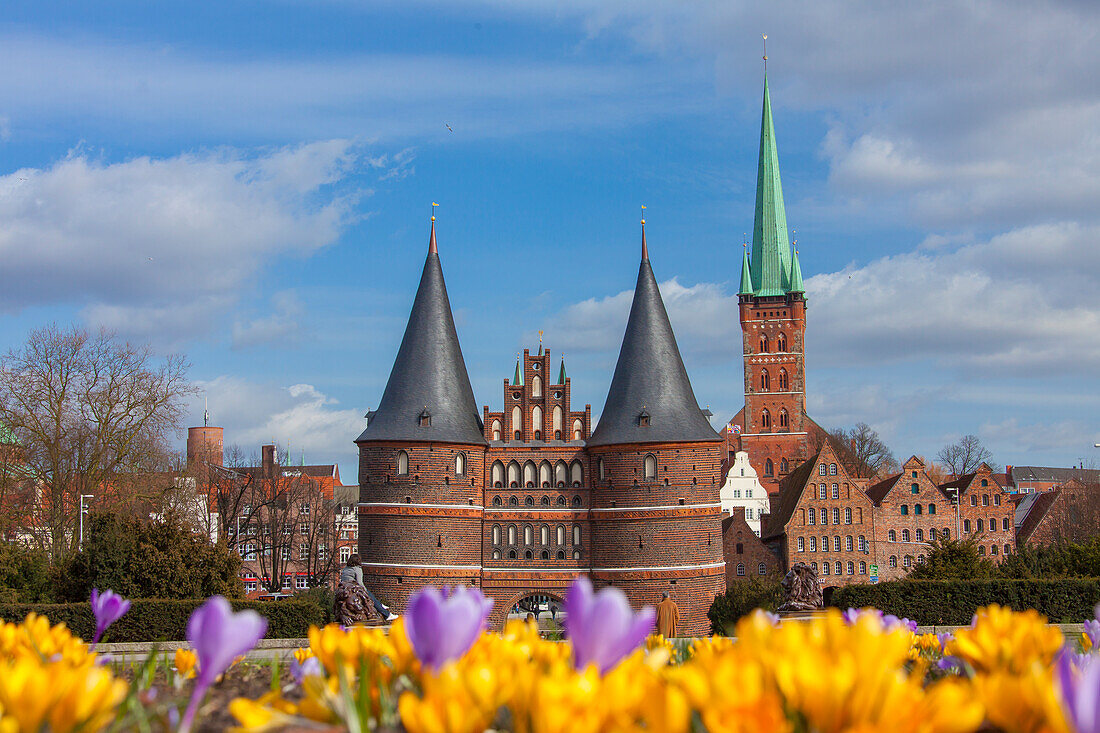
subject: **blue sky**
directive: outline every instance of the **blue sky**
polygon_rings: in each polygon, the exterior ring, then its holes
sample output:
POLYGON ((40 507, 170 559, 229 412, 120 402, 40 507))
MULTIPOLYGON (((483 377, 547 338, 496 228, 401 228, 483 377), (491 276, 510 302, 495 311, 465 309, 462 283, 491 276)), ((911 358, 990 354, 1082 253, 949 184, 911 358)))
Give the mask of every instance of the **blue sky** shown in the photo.
POLYGON ((438 201, 438 243, 477 402, 497 408, 518 349, 537 347, 538 329, 554 353, 566 352, 576 402, 602 409, 636 277, 640 205, 646 204, 650 253, 699 399, 725 419, 742 405, 741 346, 735 306, 743 232, 751 232, 762 81, 760 34, 769 33, 769 70, 788 219, 808 283, 809 412, 827 428, 865 421, 878 428, 898 456, 929 455, 966 432, 981 435, 1001 465, 1095 463, 1100 324, 1095 288, 1100 271, 1100 87, 1094 31, 1098 10, 1088 3, 975 3, 909 7, 872 3, 641 3, 622 0, 405 2, 59 3, 13 1, 0 16, 0 239, 6 278, 0 297, 0 336, 12 346, 46 320, 101 326, 188 355, 216 422, 249 453, 271 438, 312 462, 340 462, 345 482, 355 481, 353 439, 382 394, 424 259, 430 202, 438 201))

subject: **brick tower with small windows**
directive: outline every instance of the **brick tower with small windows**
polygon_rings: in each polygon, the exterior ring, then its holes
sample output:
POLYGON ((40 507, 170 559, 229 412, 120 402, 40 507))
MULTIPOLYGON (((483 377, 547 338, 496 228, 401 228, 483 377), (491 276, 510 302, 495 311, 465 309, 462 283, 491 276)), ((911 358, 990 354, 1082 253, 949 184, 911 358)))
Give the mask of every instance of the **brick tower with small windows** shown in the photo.
POLYGON ((642 256, 634 297, 616 368, 600 420, 588 441, 588 455, 595 473, 591 495, 591 575, 595 584, 619 586, 635 606, 657 603, 666 591, 679 606, 682 633, 692 635, 709 633, 707 612, 714 597, 726 590, 720 497, 720 470, 725 440, 714 431, 695 397, 649 261, 643 220, 642 256))
POLYGON ((746 450, 762 485, 771 493, 777 492, 780 480, 808 458, 820 444, 826 433, 806 414, 805 354, 806 300, 798 253, 789 243, 768 85, 765 77, 757 187, 751 258, 746 248, 743 258, 739 292, 739 316, 743 334, 744 408, 727 424, 726 435, 730 458, 738 450, 746 450))
POLYGON ((401 610, 410 592, 425 584, 479 585, 482 555, 482 497, 486 440, 458 340, 437 248, 433 215, 427 258, 401 345, 378 408, 367 415, 367 427, 356 440, 359 451, 360 520, 359 547, 366 586, 401 610))

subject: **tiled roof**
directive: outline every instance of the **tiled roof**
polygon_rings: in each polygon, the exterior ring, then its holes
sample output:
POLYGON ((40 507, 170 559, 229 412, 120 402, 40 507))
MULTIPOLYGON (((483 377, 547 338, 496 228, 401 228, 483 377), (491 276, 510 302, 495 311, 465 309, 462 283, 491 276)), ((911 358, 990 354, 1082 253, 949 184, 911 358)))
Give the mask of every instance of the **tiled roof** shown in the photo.
POLYGON ((889 477, 867 488, 865 492, 876 504, 880 504, 889 492, 897 483, 903 474, 901 473, 889 477))
POLYGON ((1027 542, 1048 512, 1061 492, 1059 489, 1047 492, 1042 492, 1031 495, 1032 500, 1023 502, 1017 509, 1017 514, 1023 514, 1022 521, 1017 523, 1017 545, 1027 542))
POLYGON ((768 524, 762 533, 762 538, 769 538, 782 534, 786 527, 799 503, 807 482, 819 459, 820 452, 810 458, 781 480, 778 495, 778 506, 773 505, 773 510, 769 517, 768 524))
POLYGON ((1017 484, 1022 481, 1027 482, 1051 482, 1059 484, 1075 478, 1087 482, 1100 482, 1100 470, 1093 469, 1026 466, 1012 466, 1011 473, 1013 483, 1017 484))

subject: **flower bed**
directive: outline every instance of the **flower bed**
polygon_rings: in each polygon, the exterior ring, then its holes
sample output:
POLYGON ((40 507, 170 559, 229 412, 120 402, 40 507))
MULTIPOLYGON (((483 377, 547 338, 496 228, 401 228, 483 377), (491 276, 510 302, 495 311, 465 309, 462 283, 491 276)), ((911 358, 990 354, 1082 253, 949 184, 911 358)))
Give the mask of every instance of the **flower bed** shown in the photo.
MULTIPOLYGON (((264 621, 251 612, 233 613, 224 599, 214 598, 195 612, 187 629, 193 651, 179 650, 167 677, 138 668, 127 684, 85 642, 33 613, 21 623, 0 625, 0 731, 135 729, 195 729, 212 716, 207 691, 239 691, 227 708, 242 730, 329 729, 472 733, 489 729, 537 733, 585 731, 766 731, 1063 732, 1100 730, 1100 664, 1091 652, 1100 633, 1100 620, 1086 623, 1087 633, 1070 644, 1038 614, 988 606, 954 636, 916 635, 910 622, 870 610, 828 611, 807 621, 783 622, 763 612, 746 617, 736 626, 736 639, 712 636, 679 648, 652 634, 652 609, 634 613, 615 588, 595 594, 583 578, 570 591, 565 608, 566 644, 541 640, 534 626, 514 620, 501 634, 483 631, 492 604, 475 589, 423 590, 411 598, 409 611, 388 630, 331 626, 310 629, 308 649, 298 650, 290 669, 244 685, 232 662, 263 635, 264 621)), ((102 604, 106 614, 118 613, 119 605, 102 604)))

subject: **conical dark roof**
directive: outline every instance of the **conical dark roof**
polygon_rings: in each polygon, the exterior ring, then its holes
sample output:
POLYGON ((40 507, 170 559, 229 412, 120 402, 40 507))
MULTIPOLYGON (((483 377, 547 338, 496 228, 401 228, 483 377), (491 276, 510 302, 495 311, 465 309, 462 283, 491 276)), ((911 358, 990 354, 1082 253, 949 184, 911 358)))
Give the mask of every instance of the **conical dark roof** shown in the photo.
POLYGON ((367 427, 355 442, 392 441, 428 441, 473 444, 486 443, 456 331, 439 258, 437 253, 433 220, 428 254, 402 342, 379 406, 369 417, 367 427))
POLYGON ((713 430, 698 405, 679 351, 648 257, 643 228, 643 255, 631 310, 614 375, 600 419, 587 444, 600 445, 636 443, 720 441, 721 437, 713 430))

